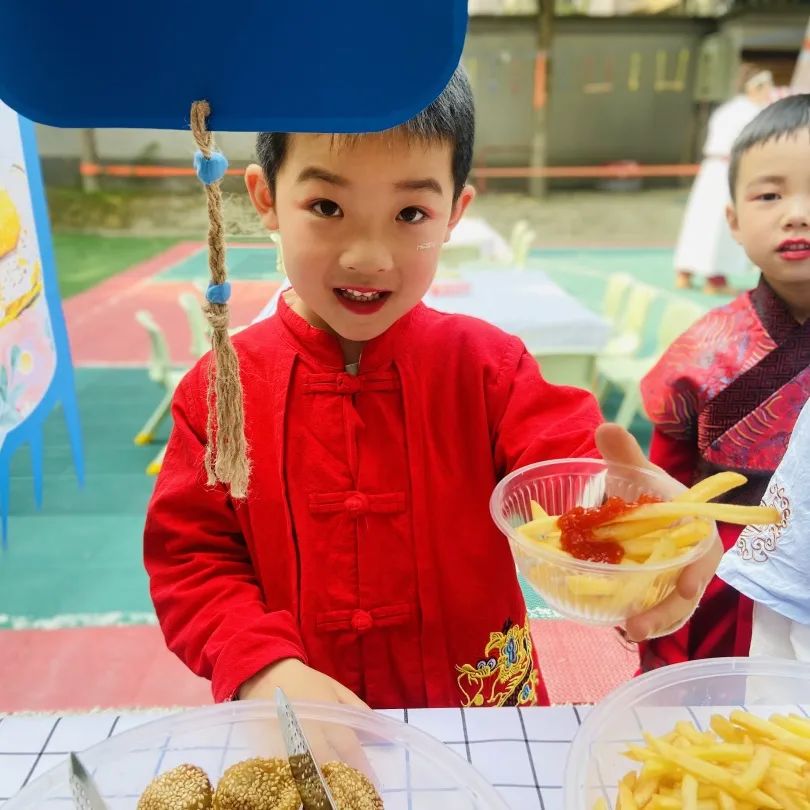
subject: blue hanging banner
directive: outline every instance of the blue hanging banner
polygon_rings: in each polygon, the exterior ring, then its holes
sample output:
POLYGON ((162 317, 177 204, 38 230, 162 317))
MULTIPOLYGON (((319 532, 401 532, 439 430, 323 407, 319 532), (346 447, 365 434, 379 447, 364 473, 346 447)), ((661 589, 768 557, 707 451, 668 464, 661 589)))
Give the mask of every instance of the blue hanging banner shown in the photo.
POLYGON ((133 127, 188 129, 191 103, 206 99, 213 107, 209 125, 212 130, 339 132, 375 131, 402 123, 438 97, 461 58, 467 23, 467 0, 343 0, 234 0, 225 4, 208 0, 141 0, 137 3, 90 0, 57 3, 52 0, 4 0, 0 38, 0 98, 21 114, 41 123, 69 127, 133 127))
POLYGON ((71 358, 56 278, 48 218, 33 125, 0 101, 0 514, 3 547, 7 541, 11 455, 24 443, 31 447, 35 500, 40 506, 43 492, 42 469, 44 421, 56 405, 62 405, 67 423, 78 479, 83 480, 83 457, 71 358))

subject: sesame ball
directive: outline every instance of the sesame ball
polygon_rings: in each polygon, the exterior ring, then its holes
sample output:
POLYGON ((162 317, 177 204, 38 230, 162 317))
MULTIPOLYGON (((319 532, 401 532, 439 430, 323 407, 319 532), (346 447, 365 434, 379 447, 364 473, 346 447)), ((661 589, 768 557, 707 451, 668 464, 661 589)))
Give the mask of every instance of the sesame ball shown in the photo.
POLYGON ((212 790, 210 782, 204 771, 195 765, 182 764, 152 780, 139 799, 136 810, 212 810, 212 790))
POLYGON ((213 800, 213 810, 300 810, 301 800, 293 779, 287 760, 276 758, 272 759, 254 758, 237 763, 226 770, 218 783, 213 800))
POLYGON ((372 783, 366 775, 344 763, 335 761, 324 764, 321 769, 335 801, 337 810, 384 810, 383 802, 372 783))

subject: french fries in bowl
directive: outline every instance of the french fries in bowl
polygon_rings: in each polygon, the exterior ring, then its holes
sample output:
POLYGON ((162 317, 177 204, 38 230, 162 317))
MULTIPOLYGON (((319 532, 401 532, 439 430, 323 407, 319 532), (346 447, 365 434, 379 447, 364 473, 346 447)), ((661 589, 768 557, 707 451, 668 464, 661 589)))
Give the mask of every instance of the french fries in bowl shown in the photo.
POLYGON ((490 504, 493 519, 509 540, 517 564, 524 577, 552 608, 569 619, 592 624, 619 625, 659 604, 672 593, 682 570, 709 550, 716 535, 716 520, 746 525, 776 523, 781 519, 777 509, 710 503, 718 497, 747 482, 744 476, 730 472, 717 473, 689 489, 656 471, 594 459, 561 459, 527 466, 505 477, 494 490, 490 504))
POLYGON ((810 806, 810 663, 764 658, 706 659, 662 668, 623 684, 589 713, 575 738, 565 767, 564 810, 808 810, 810 806))

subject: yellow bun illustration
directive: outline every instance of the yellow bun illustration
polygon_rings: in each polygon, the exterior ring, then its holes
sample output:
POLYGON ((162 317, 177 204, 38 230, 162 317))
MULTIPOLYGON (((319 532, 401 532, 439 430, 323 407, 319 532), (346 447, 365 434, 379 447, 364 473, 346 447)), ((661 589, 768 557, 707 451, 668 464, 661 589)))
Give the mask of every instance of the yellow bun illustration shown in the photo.
POLYGON ((15 206, 8 193, 4 190, 0 188, 0 257, 4 256, 16 248, 19 239, 21 227, 19 215, 15 206))

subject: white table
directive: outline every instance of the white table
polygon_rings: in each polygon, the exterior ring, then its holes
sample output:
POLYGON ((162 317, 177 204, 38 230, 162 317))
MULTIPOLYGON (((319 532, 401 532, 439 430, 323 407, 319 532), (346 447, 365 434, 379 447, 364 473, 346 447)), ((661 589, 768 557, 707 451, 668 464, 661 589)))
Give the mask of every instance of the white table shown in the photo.
MULTIPOLYGON (((436 737, 472 763, 487 780, 496 787, 513 810, 562 810, 562 779, 569 746, 589 707, 560 706, 548 708, 511 709, 433 709, 388 711, 384 713, 414 725, 436 737)), ((80 751, 134 726, 166 715, 168 710, 120 714, 107 712, 69 715, 8 715, 0 718, 0 804, 33 779, 64 760, 69 750, 80 751)))
POLYGON ((472 246, 478 248, 482 258, 500 261, 508 261, 512 254, 509 244, 485 219, 464 216, 455 227, 447 244, 455 246, 472 246))
POLYGON ((506 332, 519 336, 532 352, 596 353, 604 347, 610 335, 611 328, 608 322, 590 310, 549 279, 544 273, 534 270, 463 270, 457 278, 437 278, 433 290, 424 299, 426 304, 440 311, 473 316, 492 323, 506 332), (451 294, 453 281, 464 281, 468 286, 467 291, 451 294), (441 294, 443 284, 448 288, 448 294, 441 294))
MULTIPOLYGON (((590 310, 549 279, 544 273, 534 270, 511 270, 506 268, 494 270, 468 270, 452 276, 438 277, 424 299, 425 304, 440 311, 477 317, 521 338, 531 351, 546 353, 577 353, 596 354, 606 345, 612 329, 607 321, 590 310)), ((257 317, 256 322, 274 314, 281 291, 281 287, 257 317)))

